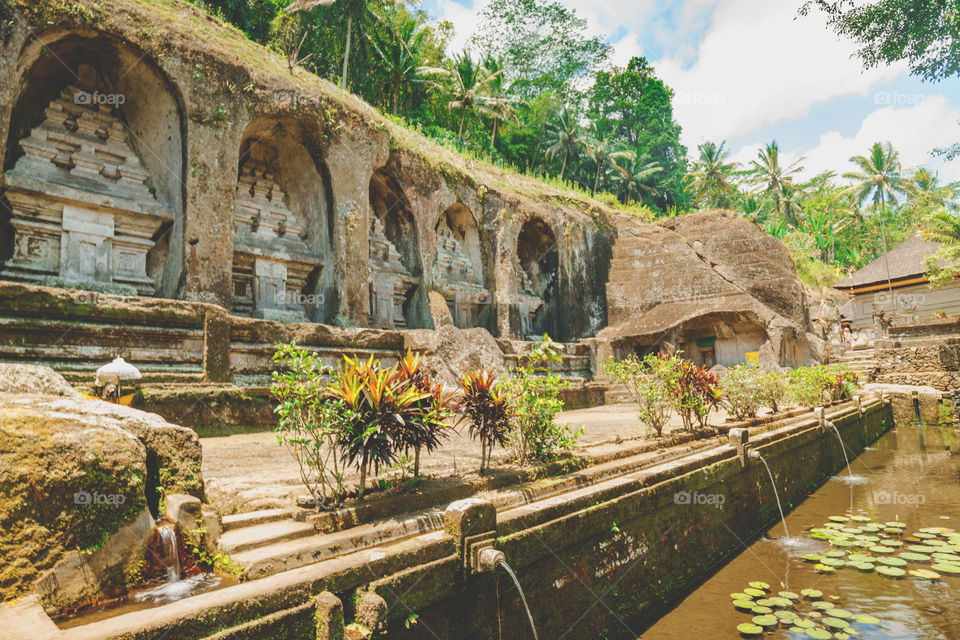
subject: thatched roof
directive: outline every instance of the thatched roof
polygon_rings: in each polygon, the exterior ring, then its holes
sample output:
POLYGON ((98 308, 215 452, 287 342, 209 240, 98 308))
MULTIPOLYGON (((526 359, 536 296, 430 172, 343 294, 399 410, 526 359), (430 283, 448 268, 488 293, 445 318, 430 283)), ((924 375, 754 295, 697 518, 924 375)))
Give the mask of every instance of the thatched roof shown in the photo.
MULTIPOLYGON (((887 258, 889 262, 889 277, 892 282, 912 278, 922 277, 927 270, 923 263, 924 259, 933 254, 941 247, 940 243, 925 240, 918 236, 914 235, 909 237, 898 246, 887 252, 887 258)), ((881 256, 875 260, 835 285, 834 288, 845 290, 868 286, 887 282, 886 260, 881 256)))

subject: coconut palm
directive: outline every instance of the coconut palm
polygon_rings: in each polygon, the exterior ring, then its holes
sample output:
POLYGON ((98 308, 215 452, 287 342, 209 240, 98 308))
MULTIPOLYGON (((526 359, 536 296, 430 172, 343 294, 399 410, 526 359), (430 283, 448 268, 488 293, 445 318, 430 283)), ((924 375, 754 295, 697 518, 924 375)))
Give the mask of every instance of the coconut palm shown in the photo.
POLYGON ((956 211, 958 207, 957 199, 960 194, 960 181, 945 184, 941 184, 938 175, 925 168, 921 168, 915 172, 906 186, 907 199, 911 209, 920 215, 941 209, 945 209, 949 211, 956 211))
POLYGON ((555 118, 547 127, 547 146, 546 154, 551 160, 561 153, 563 158, 560 176, 563 181, 568 160, 570 156, 583 142, 581 129, 574 115, 565 108, 556 112, 555 118))
POLYGON ((844 173, 843 177, 853 181, 850 191, 861 206, 869 200, 877 213, 880 228, 885 267, 888 283, 888 288, 895 305, 897 300, 893 296, 887 252, 886 233, 883 218, 888 198, 895 201, 897 196, 903 194, 907 191, 909 180, 903 176, 898 152, 894 150, 890 142, 875 142, 867 155, 850 157, 850 161, 857 165, 860 170, 844 173))
POLYGON ((623 165, 616 165, 616 169, 619 175, 618 184, 618 194, 624 203, 629 204, 633 199, 635 194, 638 198, 641 193, 646 193, 655 196, 659 195, 656 189, 648 183, 649 178, 662 171, 662 167, 655 161, 651 161, 647 153, 633 158, 633 160, 623 165))
POLYGON ((509 96, 505 80, 505 68, 502 60, 488 55, 483 62, 483 67, 491 77, 489 85, 489 105, 493 113, 492 118, 493 122, 491 134, 491 155, 495 149, 497 135, 500 122, 507 120, 519 122, 514 106, 517 101, 509 96))
POLYGON ((759 191, 766 192, 772 199, 775 211, 789 222, 796 222, 786 217, 789 211, 785 211, 783 205, 784 191, 793 181, 794 176, 803 169, 799 164, 803 159, 798 160, 785 167, 781 166, 779 147, 775 139, 758 152, 757 158, 750 163, 751 182, 757 186, 759 191))
POLYGON ((383 19, 373 10, 374 0, 295 0, 284 11, 289 14, 306 11, 322 6, 338 5, 346 19, 346 32, 341 85, 344 89, 348 89, 348 72, 352 43, 353 30, 355 26, 361 38, 366 36, 368 22, 370 18, 383 23, 383 19))
POLYGON ((387 75, 391 94, 391 112, 396 116, 399 106, 401 93, 405 87, 424 82, 424 74, 430 70, 421 65, 427 41, 428 33, 424 26, 408 20, 403 24, 388 31, 387 36, 378 43, 375 39, 371 39, 371 46, 379 59, 387 75))
POLYGON ((728 151, 725 147, 725 141, 718 144, 709 141, 699 145, 699 159, 695 162, 689 174, 691 181, 691 186, 695 199, 708 207, 724 207, 729 205, 735 192, 735 188, 733 184, 733 173, 736 167, 735 163, 726 162, 728 151))
POLYGON ((469 53, 465 52, 454 57, 451 65, 446 70, 433 70, 446 76, 450 83, 447 89, 450 99, 448 106, 449 111, 460 110, 458 138, 462 144, 464 125, 468 114, 474 111, 490 117, 496 115, 503 116, 503 106, 499 100, 493 97, 491 93, 498 77, 502 75, 502 70, 492 71, 482 64, 475 61, 469 53))
POLYGON ((635 158, 635 153, 627 149, 618 148, 596 123, 593 123, 590 130, 584 139, 583 144, 588 155, 595 164, 595 177, 592 190, 592 195, 596 195, 601 174, 609 165, 615 166, 616 160, 626 160, 635 158))

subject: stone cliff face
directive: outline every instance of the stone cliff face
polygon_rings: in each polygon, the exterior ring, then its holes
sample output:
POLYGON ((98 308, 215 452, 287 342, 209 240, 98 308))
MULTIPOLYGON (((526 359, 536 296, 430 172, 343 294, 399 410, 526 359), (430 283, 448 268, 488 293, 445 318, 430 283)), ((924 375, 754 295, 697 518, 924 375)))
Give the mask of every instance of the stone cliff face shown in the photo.
POLYGON ((0 269, 11 278, 33 283, 118 293, 134 272, 138 288, 165 297, 215 303, 239 315, 379 328, 434 328, 447 314, 430 306, 430 294, 440 294, 460 328, 483 327, 504 338, 548 332, 562 341, 592 335, 606 323, 605 290, 607 267, 620 213, 590 199, 448 152, 387 120, 359 99, 300 69, 291 75, 284 61, 186 2, 111 0, 15 0, 0 52, 0 137, 5 147, 3 189, 15 212, 0 224, 0 269), (63 194, 17 177, 36 168, 63 194), (160 212, 148 226, 129 230, 147 204, 160 212), (95 183, 112 197, 89 196, 83 189, 95 183), (149 196, 135 197, 130 181, 149 188, 149 196), (31 219, 31 211, 41 211, 42 228, 31 219), (69 260, 60 260, 60 246, 68 247, 69 260))
POLYGON ((756 352, 766 366, 792 365, 819 360, 820 344, 808 331, 809 321, 803 288, 785 246, 732 212, 714 211, 667 220, 658 225, 639 224, 622 227, 614 248, 607 297, 610 326, 598 336, 612 345, 613 352, 622 355, 637 350, 650 350, 668 343, 698 360, 700 350, 707 351, 716 342, 712 364, 729 364, 743 359, 745 353, 756 352))

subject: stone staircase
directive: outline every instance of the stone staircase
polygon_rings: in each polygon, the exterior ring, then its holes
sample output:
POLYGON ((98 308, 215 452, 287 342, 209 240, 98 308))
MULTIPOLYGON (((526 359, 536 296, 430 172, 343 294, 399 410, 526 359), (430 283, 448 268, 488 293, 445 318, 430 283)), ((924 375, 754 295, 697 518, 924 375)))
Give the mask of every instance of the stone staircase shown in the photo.
POLYGON ((864 384, 873 381, 876 377, 879 366, 873 349, 847 351, 838 357, 834 359, 834 363, 844 365, 850 368, 858 376, 858 384, 864 384))
POLYGON ((283 508, 256 511, 224 517, 220 549, 229 554, 234 562, 244 567, 248 579, 255 579, 307 565, 436 529, 443 524, 443 511, 434 509, 411 513, 403 517, 364 524, 333 533, 319 533, 312 524, 294 519, 296 510, 283 508))

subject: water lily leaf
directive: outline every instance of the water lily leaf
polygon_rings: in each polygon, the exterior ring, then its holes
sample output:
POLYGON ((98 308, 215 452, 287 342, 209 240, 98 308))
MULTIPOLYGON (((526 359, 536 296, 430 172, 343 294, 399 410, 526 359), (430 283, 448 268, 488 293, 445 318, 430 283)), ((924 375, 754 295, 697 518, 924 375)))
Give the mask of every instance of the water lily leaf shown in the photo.
POLYGON ((823 554, 815 553, 811 553, 809 554, 804 554, 800 556, 803 561, 808 562, 818 562, 824 557, 823 554))
POLYGON ((806 630, 806 634, 811 638, 815 640, 831 640, 832 634, 828 631, 824 629, 820 628, 811 628, 806 630))
POLYGON ((922 545, 907 545, 907 550, 918 553, 931 554, 936 553, 940 553, 943 551, 939 548, 934 546, 922 545))
POLYGON ((822 610, 828 610, 836 607, 834 603, 826 601, 816 601, 811 604, 815 609, 822 610))
POLYGON ((947 563, 954 564, 960 564, 960 555, 945 553, 936 552, 932 554, 933 558, 947 563))
POLYGON ((846 516, 830 516, 828 519, 833 522, 836 522, 841 523, 846 522, 850 520, 850 518, 846 516))
POLYGON ((846 552, 838 550, 831 550, 824 553, 824 557, 837 558, 843 558, 846 556, 846 552))
POLYGON ((848 619, 852 619, 854 614, 846 610, 835 608, 829 611, 829 615, 834 618, 848 619))
POLYGON ((763 633, 764 629, 756 624, 750 623, 742 623, 737 626, 737 631, 743 635, 749 637, 758 635, 763 633))
POLYGON ((880 624, 880 619, 876 617, 870 615, 862 614, 858 614, 853 617, 853 621, 857 623, 864 624, 875 625, 880 624))
POLYGON ((769 599, 773 607, 781 608, 785 608, 793 606, 793 602, 786 598, 778 597, 774 597, 769 599))
POLYGON ((789 621, 792 625, 792 621, 799 618, 798 614, 792 611, 784 610, 777 610, 772 614, 782 621, 789 621))
POLYGON ((881 540, 880 545, 892 547, 899 547, 903 545, 902 541, 896 540, 886 540, 881 540))
POLYGON ((742 611, 748 611, 752 612, 752 609, 756 606, 754 602, 749 600, 734 600, 732 603, 735 608, 742 611))
POLYGON ((761 589, 765 591, 769 590, 770 586, 768 583, 760 581, 749 582, 749 587, 756 589, 761 589))
POLYGON ((887 528, 904 529, 908 526, 907 525, 898 521, 891 521, 883 523, 887 528))
POLYGON ((875 569, 875 565, 871 562, 863 562, 854 562, 848 563, 848 567, 849 566, 858 570, 865 573, 869 573, 875 569))
POLYGON ((876 546, 872 546, 868 548, 872 553, 881 554, 890 554, 895 553, 895 549, 891 547, 878 545, 876 546))
POLYGON ((755 601, 755 606, 772 607, 773 603, 771 599, 763 598, 764 599, 759 599, 755 601))
POLYGON ((757 625, 764 627, 769 627, 776 626, 779 622, 778 618, 773 615, 759 615, 752 618, 752 622, 757 625))
POLYGON ((851 515, 850 520, 858 522, 871 522, 872 519, 869 517, 861 515, 857 515, 859 516, 852 516, 851 515))
POLYGON ((953 576, 960 575, 960 564, 944 563, 937 563, 939 564, 934 564, 929 568, 932 570, 942 574, 953 575, 953 576))
POLYGON ((907 561, 902 558, 898 557, 882 557, 878 558, 878 562, 887 566, 900 567, 907 565, 907 561))
POLYGON ((821 562, 823 564, 831 567, 840 568, 844 567, 846 565, 846 561, 836 558, 823 558, 821 562))
POLYGON ((748 594, 744 593, 731 593, 730 595, 731 599, 736 600, 752 600, 752 596, 748 594))
POLYGON ((876 570, 879 573, 885 576, 897 579, 902 578, 906 575, 906 572, 902 569, 896 567, 884 566, 878 566, 876 570))
POLYGON ((800 594, 807 598, 814 599, 822 597, 823 593, 820 590, 809 588, 801 590, 800 594))
POLYGON ((752 597, 757 597, 757 598, 765 596, 766 592, 758 588, 751 588, 753 587, 744 589, 744 593, 752 597))
POLYGON ((789 599, 790 600, 796 600, 800 598, 799 594, 789 591, 779 591, 778 594, 780 597, 789 599))
POLYGON ((825 617, 821 622, 826 626, 837 629, 846 629, 850 623, 846 620, 834 617, 825 617))
POLYGON ((773 610, 772 608, 764 606, 754 606, 751 610, 753 614, 762 615, 767 615, 772 614, 773 610))
POLYGON ((917 553, 913 552, 902 552, 897 555, 901 558, 909 562, 918 563, 927 563, 931 562, 931 556, 924 554, 917 553))
POLYGON ((826 573, 835 572, 837 568, 822 564, 816 564, 813 568, 817 571, 826 573))
POLYGON ((803 619, 799 619, 793 623, 795 626, 800 627, 805 629, 808 628, 814 628, 817 626, 815 622, 811 620, 803 619))
POLYGON ((922 539, 934 539, 938 536, 935 534, 920 532, 918 532, 913 534, 914 537, 922 539))
POLYGON ((922 579, 931 580, 939 580, 941 575, 935 572, 935 571, 923 569, 917 569, 915 570, 910 570, 909 573, 911 576, 922 579))

